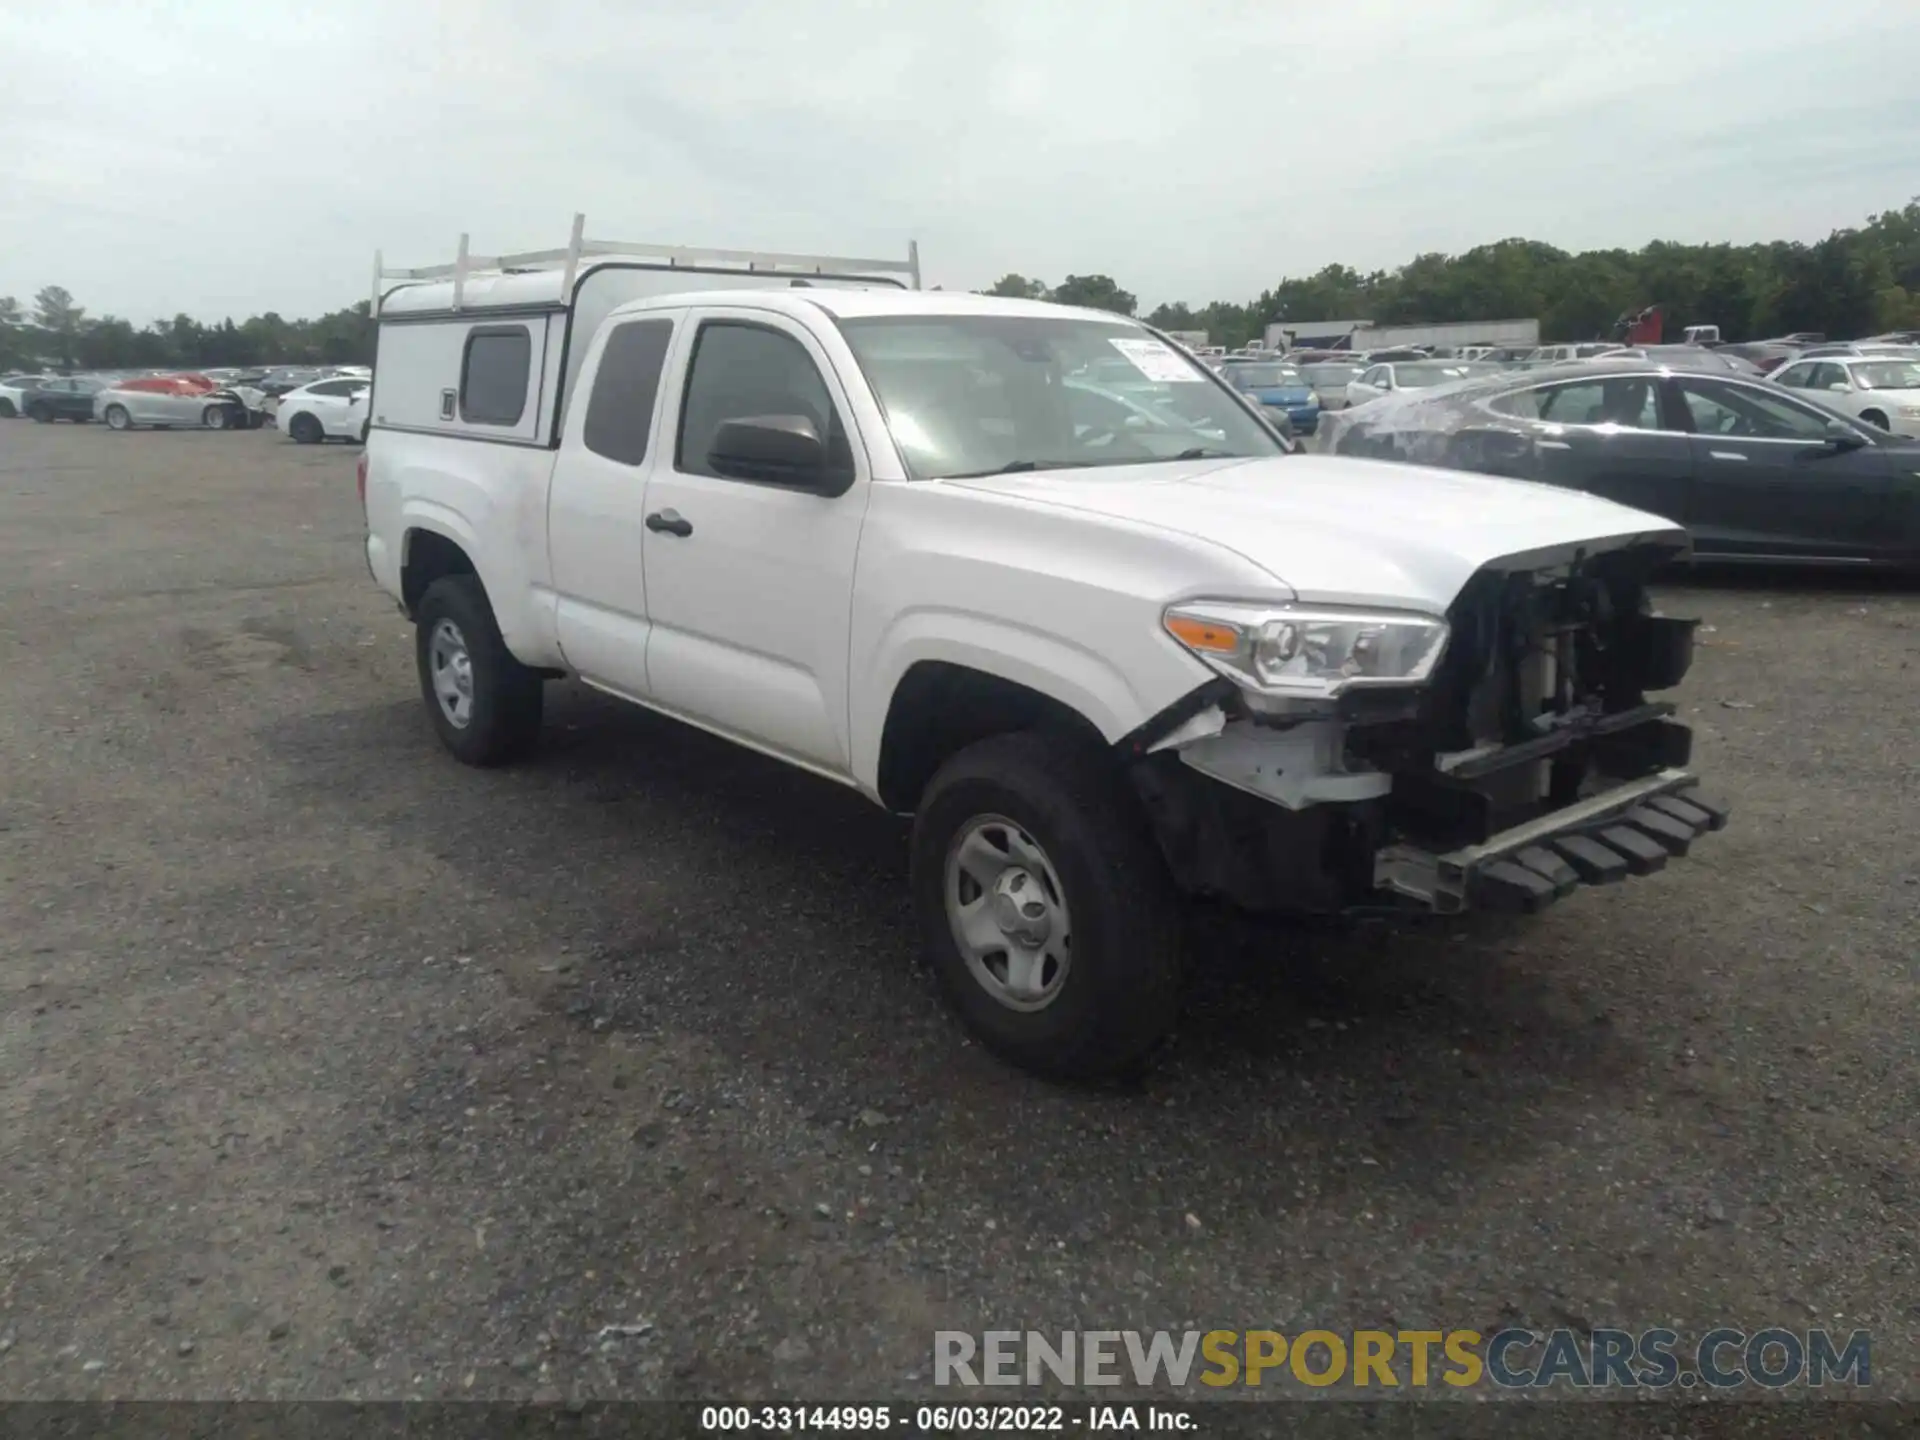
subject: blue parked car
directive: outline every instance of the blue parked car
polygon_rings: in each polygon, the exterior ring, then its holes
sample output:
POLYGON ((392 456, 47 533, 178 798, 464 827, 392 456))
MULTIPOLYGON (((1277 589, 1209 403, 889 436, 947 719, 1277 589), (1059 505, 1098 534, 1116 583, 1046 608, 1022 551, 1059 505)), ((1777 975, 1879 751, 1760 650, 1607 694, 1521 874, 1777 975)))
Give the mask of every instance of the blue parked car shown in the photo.
POLYGON ((1268 409, 1284 412, 1296 434, 1307 435, 1315 433, 1320 413, 1320 398, 1305 375, 1291 364, 1258 361, 1227 365, 1222 376, 1238 390, 1268 409))

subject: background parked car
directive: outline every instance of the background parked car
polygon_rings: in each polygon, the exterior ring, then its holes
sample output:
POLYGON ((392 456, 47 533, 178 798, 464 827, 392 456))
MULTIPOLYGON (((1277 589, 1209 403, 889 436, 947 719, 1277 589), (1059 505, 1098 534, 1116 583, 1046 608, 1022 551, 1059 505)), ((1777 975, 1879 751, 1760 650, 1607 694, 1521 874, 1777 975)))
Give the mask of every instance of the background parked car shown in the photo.
POLYGON ((1821 564, 1920 565, 1920 443, 1855 422, 1774 382, 1621 360, 1546 371, 1510 373, 1429 395, 1411 394, 1326 418, 1325 451, 1471 470, 1583 489, 1687 525, 1700 558, 1821 564))
POLYGON ((1398 391, 1428 388, 1447 384, 1490 372, 1497 368, 1487 363, 1422 359, 1373 365, 1348 383, 1346 393, 1347 407, 1358 406, 1398 391))
POLYGON ((1784 365, 1770 376, 1773 384, 1805 392, 1821 403, 1896 434, 1920 438, 1920 358, 1843 357, 1803 358, 1784 365))
POLYGON ((1687 344, 1622 347, 1593 358, 1598 360, 1637 359, 1651 360, 1666 366, 1707 371, 1720 371, 1759 377, 1767 372, 1750 360, 1722 349, 1687 344))
POLYGON ((280 429, 297 443, 317 443, 333 437, 364 441, 368 423, 369 381, 358 378, 337 378, 312 382, 280 397, 275 418, 280 429))
POLYGON ((64 420, 80 423, 90 423, 94 417, 94 397, 103 387, 103 382, 87 377, 57 377, 42 380, 24 395, 24 412, 29 418, 42 423, 64 420))
POLYGON ((31 373, 17 373, 0 376, 0 418, 13 418, 25 413, 24 399, 26 392, 42 381, 56 377, 31 373))
POLYGON ((1274 416, 1285 415, 1293 434, 1311 435, 1317 426, 1321 408, 1321 398, 1306 375, 1294 365, 1269 361, 1251 361, 1228 365, 1222 374, 1229 384, 1274 416))
POLYGON ((299 368, 280 368, 269 370, 255 382, 255 387, 270 398, 277 398, 324 377, 318 368, 303 367, 299 368))
POLYGON ((1348 403, 1348 384, 1365 371, 1365 366, 1344 359, 1300 364, 1299 369, 1319 396, 1322 411, 1344 408, 1348 403))

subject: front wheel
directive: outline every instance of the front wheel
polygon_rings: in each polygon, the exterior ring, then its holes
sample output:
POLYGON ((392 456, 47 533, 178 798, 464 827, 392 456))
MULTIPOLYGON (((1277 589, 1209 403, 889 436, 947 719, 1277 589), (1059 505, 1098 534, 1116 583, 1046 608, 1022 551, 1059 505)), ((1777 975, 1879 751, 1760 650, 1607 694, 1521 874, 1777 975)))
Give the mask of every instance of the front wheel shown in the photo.
POLYGON ((5 397, 0 397, 0 419, 7 419, 16 418, 18 411, 13 401, 5 397))
POLYGON ((1887 431, 1891 430, 1889 417, 1882 412, 1875 410, 1867 410, 1862 413, 1861 418, 1867 423, 1887 431))
POLYGON ((294 442, 302 444, 318 443, 324 439, 324 431, 319 421, 309 413, 302 412, 293 417, 287 427, 287 433, 294 442))
POLYGON ((209 405, 203 410, 202 421, 203 427, 210 430, 222 431, 228 429, 232 422, 229 408, 223 405, 209 405))
POLYGON ((125 407, 117 404, 108 407, 104 413, 104 419, 109 428, 116 431, 124 431, 131 428, 131 415, 125 407))
POLYGON ((519 663, 504 645, 482 584, 474 575, 456 575, 437 580, 427 590, 415 612, 417 665, 425 706, 444 745, 459 759, 472 766, 496 766, 526 754, 537 740, 543 707, 543 682, 538 673, 519 663))
POLYGON ((1036 731, 990 737, 952 757, 929 784, 916 816, 912 845, 912 888, 926 956, 947 1000, 988 1047, 1022 1067, 1058 1077, 1090 1078, 1128 1070, 1147 1057, 1171 1030, 1177 1013, 1181 978, 1180 911, 1168 872, 1137 801, 1104 755, 1089 744, 1036 731))
POLYGON ((44 424, 52 423, 54 417, 50 409, 43 405, 29 405, 27 413, 30 419, 37 423, 44 424))

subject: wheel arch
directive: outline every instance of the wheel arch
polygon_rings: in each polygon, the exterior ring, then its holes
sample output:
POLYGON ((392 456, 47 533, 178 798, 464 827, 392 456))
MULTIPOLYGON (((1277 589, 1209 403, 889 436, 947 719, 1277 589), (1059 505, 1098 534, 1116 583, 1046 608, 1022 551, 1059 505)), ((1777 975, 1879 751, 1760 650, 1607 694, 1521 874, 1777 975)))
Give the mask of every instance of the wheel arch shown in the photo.
POLYGON ((430 518, 408 517, 402 538, 400 571, 403 607, 410 617, 415 613, 422 597, 434 582, 451 575, 473 575, 485 592, 487 587, 474 558, 474 537, 457 523, 449 523, 449 517, 435 516, 430 518))

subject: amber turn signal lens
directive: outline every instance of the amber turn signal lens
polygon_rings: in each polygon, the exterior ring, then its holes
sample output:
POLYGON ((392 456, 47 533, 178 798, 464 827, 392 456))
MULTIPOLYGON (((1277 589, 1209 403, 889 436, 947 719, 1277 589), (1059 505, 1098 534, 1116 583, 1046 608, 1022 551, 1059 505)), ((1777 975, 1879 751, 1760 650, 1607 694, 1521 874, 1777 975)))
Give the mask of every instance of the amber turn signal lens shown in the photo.
POLYGON ((1171 613, 1164 620, 1164 626, 1170 635, 1191 650, 1229 655, 1238 654, 1243 644, 1242 632, 1236 627, 1171 613))

